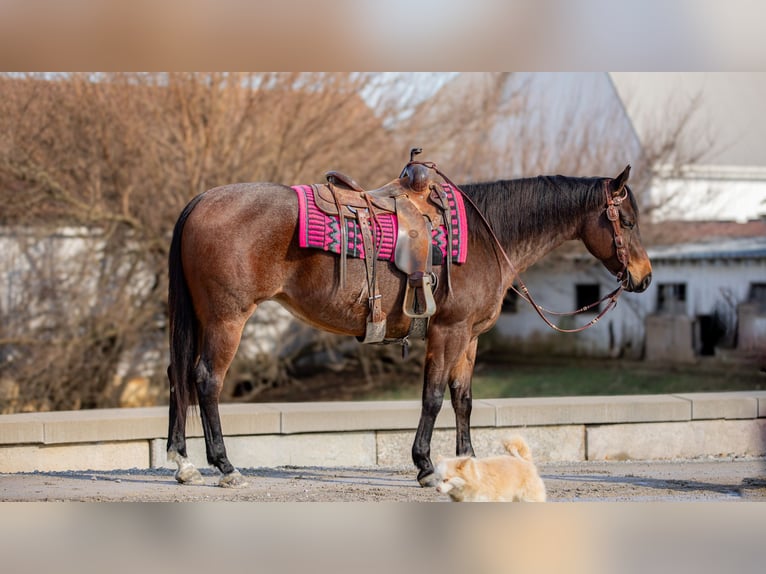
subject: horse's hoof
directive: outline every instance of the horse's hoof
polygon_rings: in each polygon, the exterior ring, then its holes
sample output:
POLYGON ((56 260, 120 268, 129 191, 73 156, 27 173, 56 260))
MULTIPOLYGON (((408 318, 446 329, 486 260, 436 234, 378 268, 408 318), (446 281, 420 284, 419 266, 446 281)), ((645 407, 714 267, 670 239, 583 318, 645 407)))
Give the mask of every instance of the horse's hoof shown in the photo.
POLYGON ((235 470, 230 473, 222 476, 219 482, 219 486, 225 488, 241 488, 247 486, 248 482, 244 478, 238 470, 235 470))
POLYGON ((175 474, 175 478, 179 483, 189 485, 200 485, 204 483, 204 480, 200 472, 193 466, 190 465, 178 470, 175 474))
POLYGON ((421 487, 435 487, 438 481, 433 471, 432 471, 427 474, 418 476, 418 481, 421 487))

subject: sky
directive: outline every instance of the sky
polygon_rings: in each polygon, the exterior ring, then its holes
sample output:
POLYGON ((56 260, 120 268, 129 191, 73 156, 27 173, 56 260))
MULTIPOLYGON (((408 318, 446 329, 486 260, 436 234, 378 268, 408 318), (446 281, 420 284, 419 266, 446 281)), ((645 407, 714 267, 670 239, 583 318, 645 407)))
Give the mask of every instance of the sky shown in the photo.
POLYGON ((705 158, 705 163, 722 166, 751 166, 763 168, 766 177, 766 116, 763 112, 766 99, 766 72, 696 72, 638 73, 611 73, 618 91, 630 110, 637 131, 642 138, 648 137, 654 123, 663 119, 666 113, 676 114, 698 97, 701 106, 694 118, 694 125, 689 138, 697 138, 703 145, 709 143, 712 148, 705 158))

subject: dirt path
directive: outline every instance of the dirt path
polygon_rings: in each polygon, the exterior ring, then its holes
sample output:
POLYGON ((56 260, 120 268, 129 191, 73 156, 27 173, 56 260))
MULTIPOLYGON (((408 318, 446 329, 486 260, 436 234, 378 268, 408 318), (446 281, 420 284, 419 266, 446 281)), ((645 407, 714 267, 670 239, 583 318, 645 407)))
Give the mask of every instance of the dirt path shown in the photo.
MULTIPOLYGON (((420 488, 414 479, 414 471, 409 468, 347 468, 281 467, 272 469, 242 469, 250 484, 245 488, 233 490, 217 488, 217 474, 209 470, 203 472, 207 484, 199 486, 181 486, 176 483, 170 471, 165 469, 0 474, 0 501, 345 501, 402 501, 423 502, 445 500, 431 488, 420 488)), ((550 501, 766 501, 766 459, 717 459, 667 462, 596 462, 540 465, 540 470, 547 487, 550 501)))

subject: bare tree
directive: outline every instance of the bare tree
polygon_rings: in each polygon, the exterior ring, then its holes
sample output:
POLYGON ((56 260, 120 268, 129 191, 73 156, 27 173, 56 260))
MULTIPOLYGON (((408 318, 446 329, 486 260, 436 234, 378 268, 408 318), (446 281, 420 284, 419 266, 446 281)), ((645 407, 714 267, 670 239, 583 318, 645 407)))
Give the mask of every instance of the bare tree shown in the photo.
MULTIPOLYGON (((14 297, 7 297, 2 306, 0 378, 9 389, 3 410, 58 409, 116 405, 123 381, 113 382, 117 374, 142 374, 143 365, 119 365, 137 347, 148 347, 164 338, 167 248, 174 220, 187 200, 208 188, 237 181, 271 180, 290 184, 319 181, 329 167, 347 170, 363 181, 381 183, 395 175, 405 154, 382 128, 390 109, 375 114, 360 97, 376 78, 366 74, 118 74, 0 77, 0 222, 4 227, 5 241, 19 251, 13 261, 5 261, 3 273, 14 277, 14 297)), ((158 357, 149 372, 156 388, 164 388, 164 356, 158 357)))

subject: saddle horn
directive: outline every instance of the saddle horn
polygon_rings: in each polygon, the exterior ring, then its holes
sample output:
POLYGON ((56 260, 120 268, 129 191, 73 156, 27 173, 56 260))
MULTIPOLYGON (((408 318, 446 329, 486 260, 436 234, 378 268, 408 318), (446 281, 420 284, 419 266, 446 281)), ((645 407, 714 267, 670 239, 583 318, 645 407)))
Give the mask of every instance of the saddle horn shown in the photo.
POLYGON ((410 149, 410 159, 407 165, 405 166, 400 174, 399 179, 404 178, 407 173, 407 169, 414 160, 414 157, 423 152, 422 148, 415 147, 410 149))

